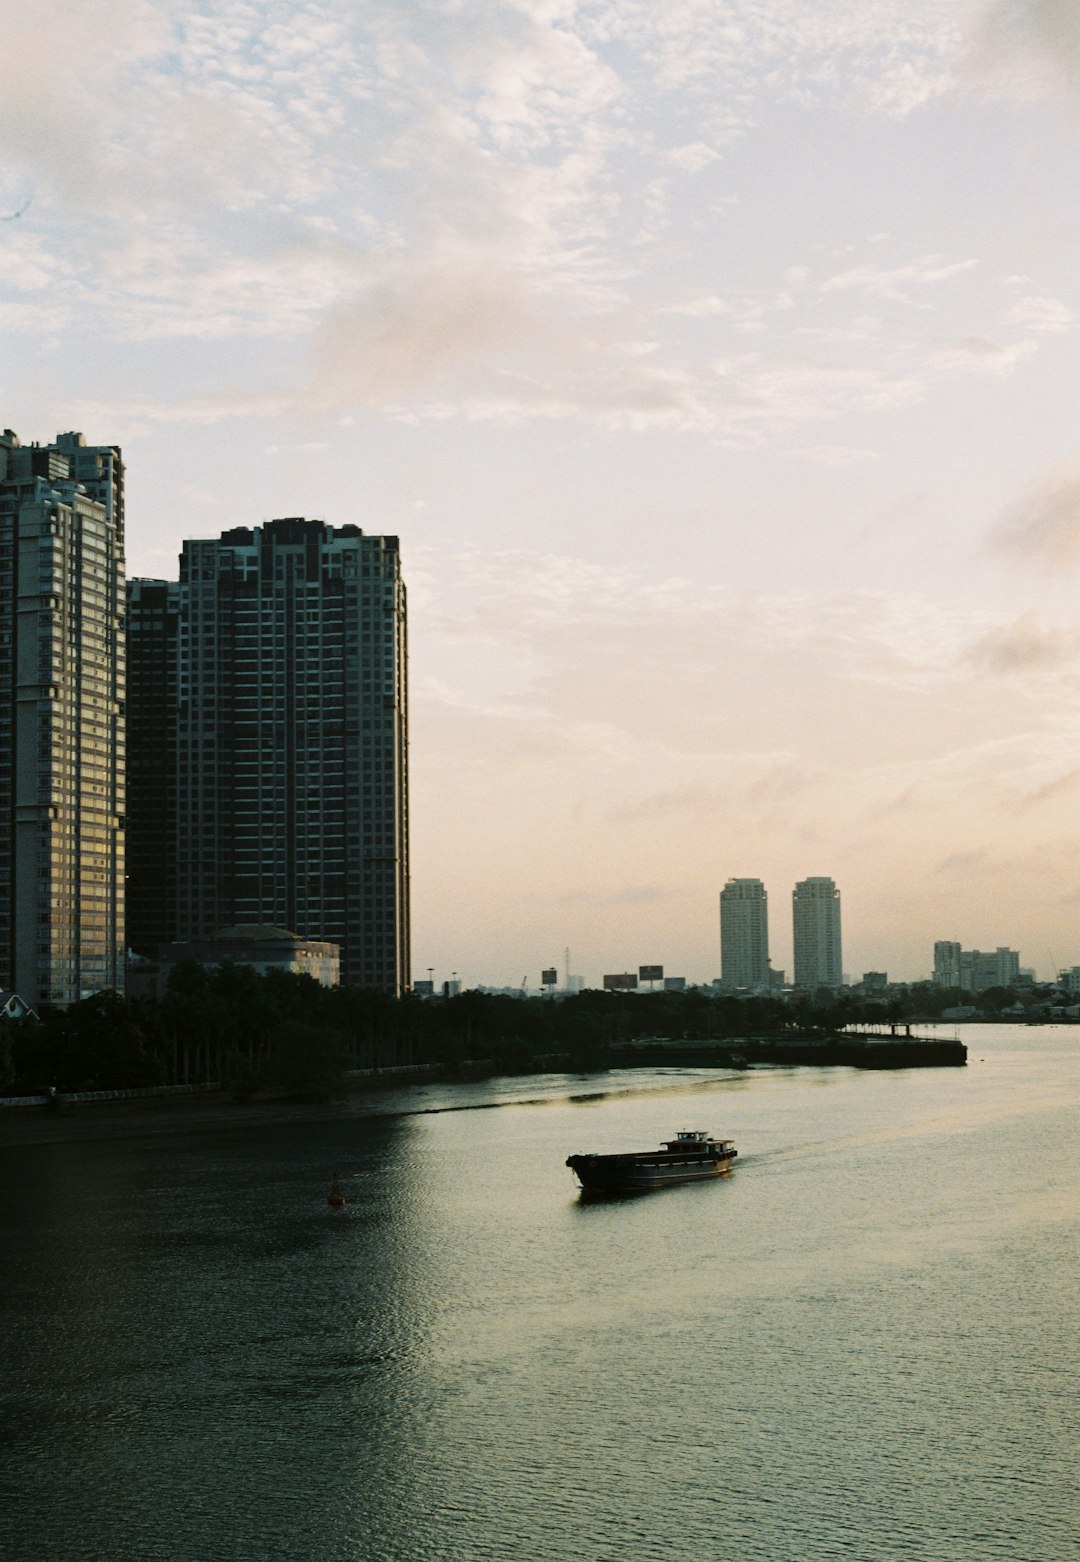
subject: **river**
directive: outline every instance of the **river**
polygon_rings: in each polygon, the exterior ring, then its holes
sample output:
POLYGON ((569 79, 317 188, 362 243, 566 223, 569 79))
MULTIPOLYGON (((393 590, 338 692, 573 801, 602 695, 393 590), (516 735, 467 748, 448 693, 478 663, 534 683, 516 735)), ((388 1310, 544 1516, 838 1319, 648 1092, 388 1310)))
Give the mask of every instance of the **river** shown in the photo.
POLYGON ((420 1088, 364 1099, 339 1119, 0 1147, 3 1554, 7 1562, 307 1562, 677 1562, 728 1557, 746 1562, 1073 1562, 1080 1553, 1080 1027, 961 1027, 971 1052, 967 1068, 886 1072, 765 1068, 718 1076, 657 1071, 420 1088), (618 1202, 581 1203, 564 1163, 569 1152, 648 1147, 682 1127, 734 1137, 741 1155, 731 1177, 618 1202), (325 1199, 335 1166, 349 1203, 335 1213, 325 1199))

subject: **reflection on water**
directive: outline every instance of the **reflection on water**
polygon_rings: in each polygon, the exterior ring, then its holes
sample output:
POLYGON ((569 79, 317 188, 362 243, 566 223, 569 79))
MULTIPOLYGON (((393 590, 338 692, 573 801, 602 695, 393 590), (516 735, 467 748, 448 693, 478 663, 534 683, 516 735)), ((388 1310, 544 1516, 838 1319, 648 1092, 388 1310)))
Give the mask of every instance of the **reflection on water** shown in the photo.
POLYGON ((373 1115, 173 1138, 44 1145, 0 1152, 0 1217, 5 1251, 3 1412, 10 1450, 0 1467, 10 1560, 316 1558, 323 1562, 559 1562, 707 1558, 1047 1562, 1074 1557, 1080 1416, 1071 1380, 1080 1350, 1080 1303, 1074 1281, 1078 1239, 1080 1033, 981 1028, 968 1069, 885 1074, 770 1069, 705 1081, 669 1072, 598 1080, 555 1078, 398 1093, 373 1115), (571 1151, 646 1148, 687 1125, 734 1137, 741 1154, 732 1176, 630 1200, 582 1203, 564 1162, 571 1151), (348 1207, 329 1210, 325 1191, 339 1167, 348 1207))

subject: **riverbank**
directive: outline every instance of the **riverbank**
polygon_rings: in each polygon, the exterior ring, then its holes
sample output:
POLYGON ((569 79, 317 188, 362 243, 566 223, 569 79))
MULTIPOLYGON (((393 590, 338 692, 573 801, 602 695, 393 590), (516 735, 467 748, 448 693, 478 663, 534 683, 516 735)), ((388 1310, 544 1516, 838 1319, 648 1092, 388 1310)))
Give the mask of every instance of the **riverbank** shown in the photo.
MULTIPOLYGON (((118 1139, 336 1121, 359 1114, 360 1098, 366 1098, 365 1115, 380 1115, 372 1097, 422 1085, 440 1086, 473 1083, 505 1077, 525 1080, 551 1073, 581 1073, 602 1085, 610 1070, 683 1069, 738 1071, 760 1067, 849 1067, 880 1070, 964 1066, 968 1051, 960 1040, 873 1035, 831 1036, 797 1038, 740 1038, 725 1041, 645 1040, 609 1049, 604 1065, 588 1071, 563 1054, 536 1059, 536 1069, 504 1077, 494 1063, 476 1059, 458 1069, 416 1069, 369 1071, 348 1080, 345 1095, 316 1102, 263 1097, 240 1103, 226 1090, 181 1094, 173 1092, 129 1098, 63 1098, 57 1103, 0 1107, 0 1147, 93 1139, 118 1139)), ((387 1106, 387 1115, 407 1115, 445 1109, 422 1104, 420 1097, 412 1107, 387 1106)))
POLYGON ((766 1065, 892 1069, 965 1066, 968 1048, 957 1038, 941 1038, 885 1032, 739 1038, 722 1040, 678 1041, 650 1039, 632 1041, 609 1049, 607 1058, 613 1066, 706 1066, 722 1068, 739 1068, 766 1065))

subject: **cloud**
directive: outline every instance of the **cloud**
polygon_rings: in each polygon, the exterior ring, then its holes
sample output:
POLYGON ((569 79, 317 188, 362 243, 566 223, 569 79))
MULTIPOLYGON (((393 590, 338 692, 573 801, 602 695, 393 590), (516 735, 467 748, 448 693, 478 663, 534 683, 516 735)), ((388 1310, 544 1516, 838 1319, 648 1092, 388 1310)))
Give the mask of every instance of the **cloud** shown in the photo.
POLYGON ((1015 806, 1024 810, 1036 808, 1042 804, 1072 794, 1080 783, 1080 767, 1074 767, 1065 773, 1050 780, 1018 798, 1015 806))
POLYGON ((314 348, 313 377, 320 388, 365 401, 384 402, 406 397, 478 356, 528 341, 541 329, 519 280, 478 255, 428 267, 398 267, 386 280, 363 289, 354 300, 335 307, 321 326, 314 348))
MULTIPOLYGON (((729 282, 691 259, 722 201, 713 165, 778 102, 900 115, 940 92, 957 50, 956 29, 932 0, 840 0, 805 8, 758 0, 730 11, 711 0, 686 0, 660 11, 641 0, 455 0, 454 5, 342 7, 333 0, 304 0, 271 14, 245 0, 179 5, 172 0, 88 0, 64 39, 92 69, 96 95, 55 102, 53 57, 33 27, 20 28, 0 61, 0 130, 10 128, 12 189, 37 189, 19 252, 0 247, 0 274, 19 290, 0 318, 8 333, 97 334, 97 350, 156 341, 213 371, 222 344, 236 343, 228 385, 191 369, 161 391, 151 371, 137 400, 119 386, 112 404, 117 421, 208 422, 253 414, 346 416, 369 408, 397 421, 568 422, 607 430, 697 432, 728 448, 751 449, 779 436, 809 450, 821 425, 918 404, 946 379, 1011 372, 1045 335, 1069 326, 1067 306, 1038 292, 979 310, 977 259, 928 254, 889 263, 874 234, 874 265, 852 264, 814 286, 810 268, 784 253, 729 282), (923 317, 947 301, 971 314, 947 341, 929 339, 923 317), (689 227, 683 173, 702 191, 689 227), (903 306, 866 314, 865 298, 903 306)), ((843 459, 866 435, 821 441, 821 461, 843 459)), ((44 0, 47 21, 71 10, 60 0, 44 0)))
POLYGON ((1080 470, 1064 469, 1034 487, 1008 509, 988 536, 987 551, 1048 572, 1076 568, 1080 563, 1080 470))
POLYGON ((580 888, 563 890, 545 898, 562 907, 598 908, 628 906, 647 906, 673 898, 674 890, 652 883, 639 883, 601 891, 580 888))
MULTIPOLYGON (((411 558, 410 585, 438 582, 412 625, 413 743, 428 788, 418 814, 437 806, 442 831, 510 844, 502 810, 491 811, 492 774, 515 806, 518 860, 535 851, 533 884, 577 885, 574 903, 603 920, 606 906, 626 914, 604 928, 635 926, 639 942, 649 929, 647 898, 633 921, 634 887, 671 886, 672 926, 688 904, 713 905, 717 885, 733 870, 759 873, 774 891, 815 863, 839 878, 848 904, 884 918, 880 885, 904 886, 923 944, 989 904, 1004 919, 997 942, 1020 940, 1017 883, 1052 900, 1074 851, 1078 725, 1054 690, 1017 687, 998 674, 973 689, 969 648, 981 666, 1049 666, 1054 634, 1020 626, 998 651, 991 632, 1001 629, 968 602, 886 592, 734 592, 705 573, 700 579, 556 554, 439 547, 411 558), (1004 820, 1009 824, 1010 861, 998 869, 1004 820)), ((591 924, 566 936, 585 945, 597 935, 591 924)))
POLYGON ((753 115, 753 85, 764 75, 772 92, 798 102, 858 103, 879 113, 901 117, 947 89, 960 37, 946 9, 912 0, 838 0, 827 7, 791 6, 782 0, 766 0, 736 7, 718 6, 711 0, 686 0, 658 11, 650 0, 610 0, 600 9, 603 23, 637 44, 654 69, 657 87, 689 99, 716 94, 718 130, 739 131, 753 115))
POLYGON ((998 0, 989 6, 973 30, 969 46, 968 70, 975 78, 1018 96, 1037 97, 1059 92, 1075 102, 1080 75, 1080 12, 1074 0, 998 0))
MULTIPOLYGON (((946 262, 940 256, 932 256, 898 267, 862 266, 849 269, 820 284, 820 292, 824 294, 841 291, 857 291, 866 296, 909 304, 915 303, 908 293, 912 287, 925 287, 943 282, 976 269, 979 265, 977 258, 946 262)), ((930 306, 920 303, 922 309, 930 306)))
POLYGON ((681 171, 693 174, 701 171, 720 159, 721 155, 715 148, 703 142, 696 142, 670 149, 667 154, 668 161, 681 171))
POLYGON ((956 852, 951 854, 937 864, 933 871, 937 874, 965 874, 985 863, 987 854, 982 850, 972 850, 963 852, 956 852))
POLYGON ((1058 299, 1047 296, 1028 296, 1017 301, 1007 316, 1010 323, 1045 334, 1055 334, 1069 330, 1076 324, 1076 316, 1072 309, 1058 299))
POLYGON ((1005 627, 988 631, 965 650, 961 662, 979 673, 1001 676, 1053 669, 1074 662, 1080 649, 1080 636, 1075 632, 1044 624, 1037 611, 1031 609, 1005 627))
POLYGON ((659 818, 675 815, 703 818, 715 817, 724 795, 716 788, 696 786, 679 788, 634 799, 615 806, 611 811, 611 816, 623 822, 636 823, 653 822, 659 818))

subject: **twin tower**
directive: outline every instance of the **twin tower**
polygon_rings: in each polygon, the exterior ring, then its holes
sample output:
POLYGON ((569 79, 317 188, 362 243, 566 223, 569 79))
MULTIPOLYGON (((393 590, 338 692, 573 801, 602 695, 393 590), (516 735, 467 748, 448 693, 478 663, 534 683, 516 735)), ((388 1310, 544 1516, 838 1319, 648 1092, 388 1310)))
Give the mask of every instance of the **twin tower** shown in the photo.
MULTIPOLYGON (((725 986, 764 992, 783 985, 782 973, 772 972, 769 959, 767 893, 762 880, 750 878, 730 878, 720 894, 721 978, 725 986)), ((837 989, 843 983, 840 893, 831 877, 811 877, 797 883, 793 891, 794 987, 810 989, 821 986, 837 989)))

